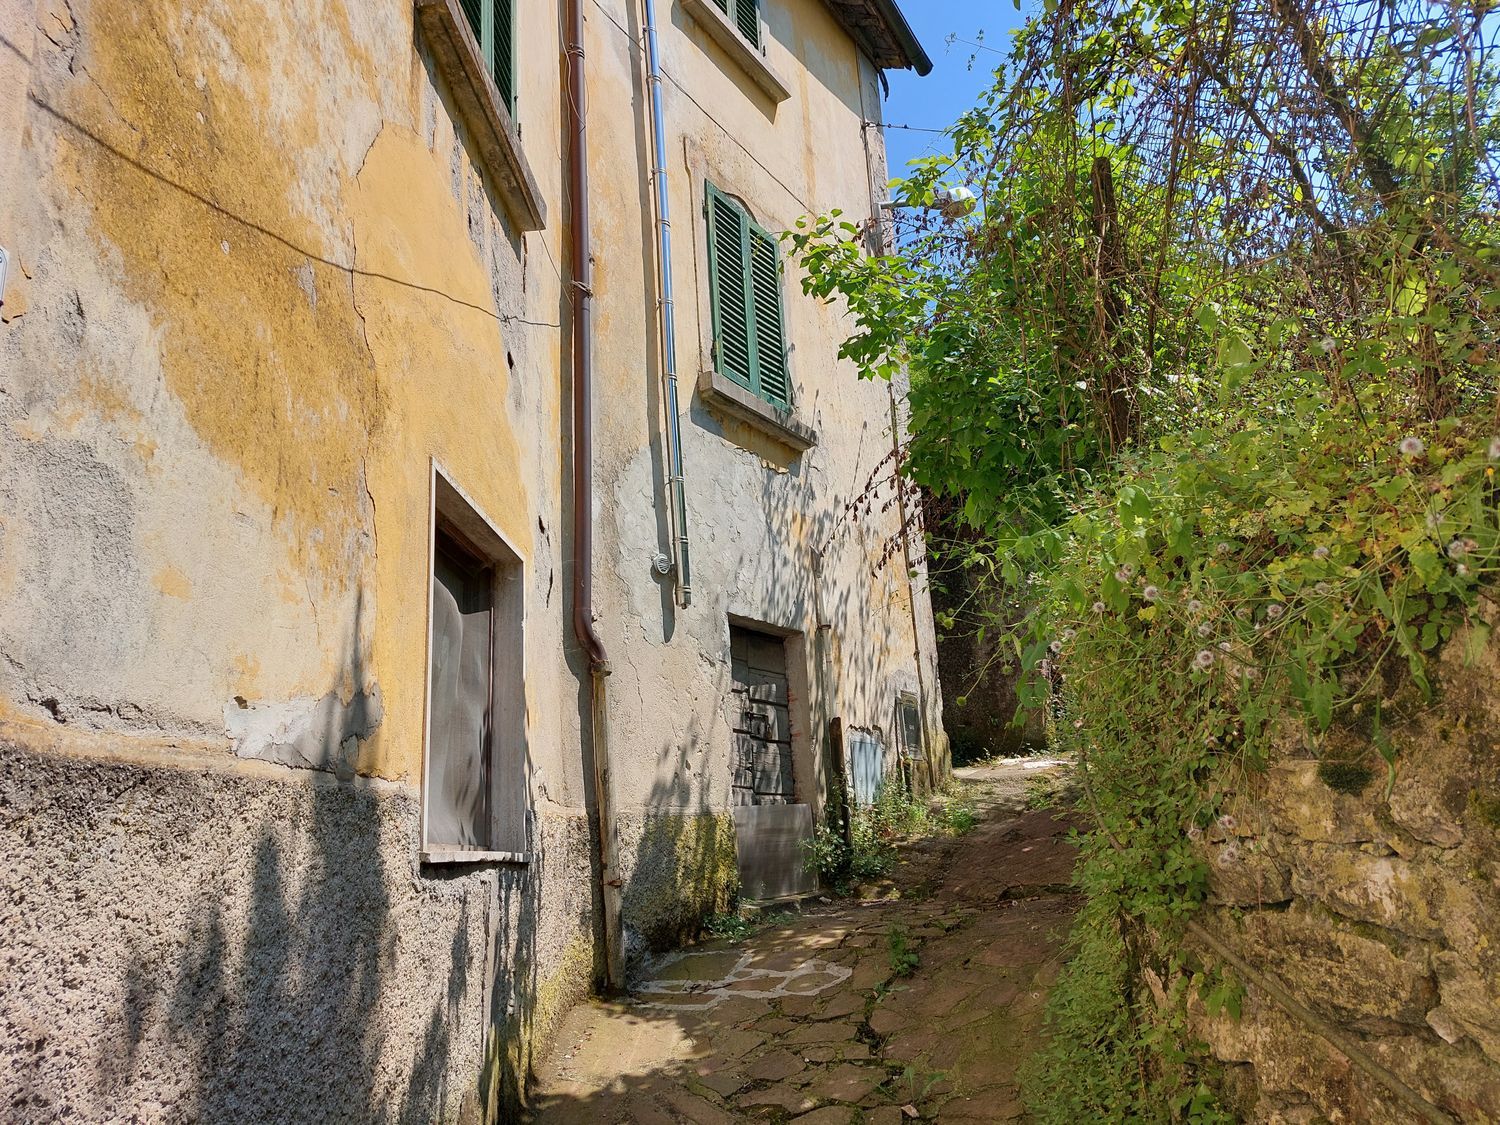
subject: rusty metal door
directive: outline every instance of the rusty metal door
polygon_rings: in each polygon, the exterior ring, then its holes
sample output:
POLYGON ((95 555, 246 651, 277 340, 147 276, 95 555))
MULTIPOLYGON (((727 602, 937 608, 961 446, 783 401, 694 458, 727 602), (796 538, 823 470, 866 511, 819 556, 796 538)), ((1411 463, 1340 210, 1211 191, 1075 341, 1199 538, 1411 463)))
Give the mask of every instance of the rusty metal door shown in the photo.
POLYGON ((733 805, 781 805, 793 803, 796 797, 788 707, 788 683, 784 640, 733 625, 731 629, 733 758, 733 805))

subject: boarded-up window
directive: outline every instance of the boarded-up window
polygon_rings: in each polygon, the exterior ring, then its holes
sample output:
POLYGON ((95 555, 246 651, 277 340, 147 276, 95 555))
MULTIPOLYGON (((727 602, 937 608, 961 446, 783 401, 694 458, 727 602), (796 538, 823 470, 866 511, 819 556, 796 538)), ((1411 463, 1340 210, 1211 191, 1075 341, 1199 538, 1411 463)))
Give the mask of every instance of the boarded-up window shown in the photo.
POLYGON ((524 586, 520 561, 486 520, 444 476, 434 472, 434 523, 432 547, 428 730, 424 801, 424 855, 429 861, 456 860, 479 853, 504 856, 526 852, 528 803, 523 668, 524 586))

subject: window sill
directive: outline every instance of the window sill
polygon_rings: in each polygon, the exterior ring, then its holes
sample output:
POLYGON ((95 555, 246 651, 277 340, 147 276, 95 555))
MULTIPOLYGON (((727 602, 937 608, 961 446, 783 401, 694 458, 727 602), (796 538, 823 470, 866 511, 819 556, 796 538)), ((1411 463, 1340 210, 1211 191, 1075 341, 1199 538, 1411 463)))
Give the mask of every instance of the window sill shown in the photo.
POLYGON ((817 445, 817 432, 798 419, 794 410, 783 410, 760 398, 747 389, 714 371, 702 372, 699 381, 699 394, 707 407, 730 415, 764 432, 797 452, 805 451, 817 445))
POLYGON ((681 6, 737 63, 772 101, 778 104, 790 99, 790 90, 771 69, 758 49, 749 43, 712 0, 681 0, 681 6))
POLYGON ((416 19, 431 49, 435 64, 472 136, 480 161, 521 231, 534 231, 546 228, 546 209, 539 189, 524 158, 516 128, 483 61, 482 53, 456 0, 415 0, 416 19))
POLYGON ((448 849, 426 849, 421 852, 420 857, 421 862, 426 865, 501 864, 524 865, 532 862, 534 854, 526 852, 484 851, 448 849))

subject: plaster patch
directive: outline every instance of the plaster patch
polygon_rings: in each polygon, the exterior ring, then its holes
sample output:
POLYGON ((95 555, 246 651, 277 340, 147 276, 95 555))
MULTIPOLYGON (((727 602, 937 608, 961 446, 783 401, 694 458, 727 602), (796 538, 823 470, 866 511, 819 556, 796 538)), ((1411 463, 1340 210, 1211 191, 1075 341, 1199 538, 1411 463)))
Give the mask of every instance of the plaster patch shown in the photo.
POLYGON ((268 761, 294 768, 323 770, 343 774, 353 774, 358 742, 369 738, 382 721, 383 709, 378 684, 368 692, 358 692, 346 703, 333 691, 318 699, 307 697, 271 703, 251 704, 237 696, 224 706, 225 728, 238 757, 268 761))

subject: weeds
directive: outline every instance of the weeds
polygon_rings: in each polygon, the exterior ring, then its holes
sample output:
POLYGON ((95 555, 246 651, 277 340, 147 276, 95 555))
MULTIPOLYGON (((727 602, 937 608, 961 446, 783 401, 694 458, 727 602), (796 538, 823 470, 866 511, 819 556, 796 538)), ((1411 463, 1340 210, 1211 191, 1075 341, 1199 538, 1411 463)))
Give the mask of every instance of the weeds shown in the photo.
POLYGON ((907 932, 899 926, 892 926, 887 935, 888 959, 890 968, 894 976, 899 977, 911 976, 919 966, 920 960, 918 953, 911 947, 907 932))

